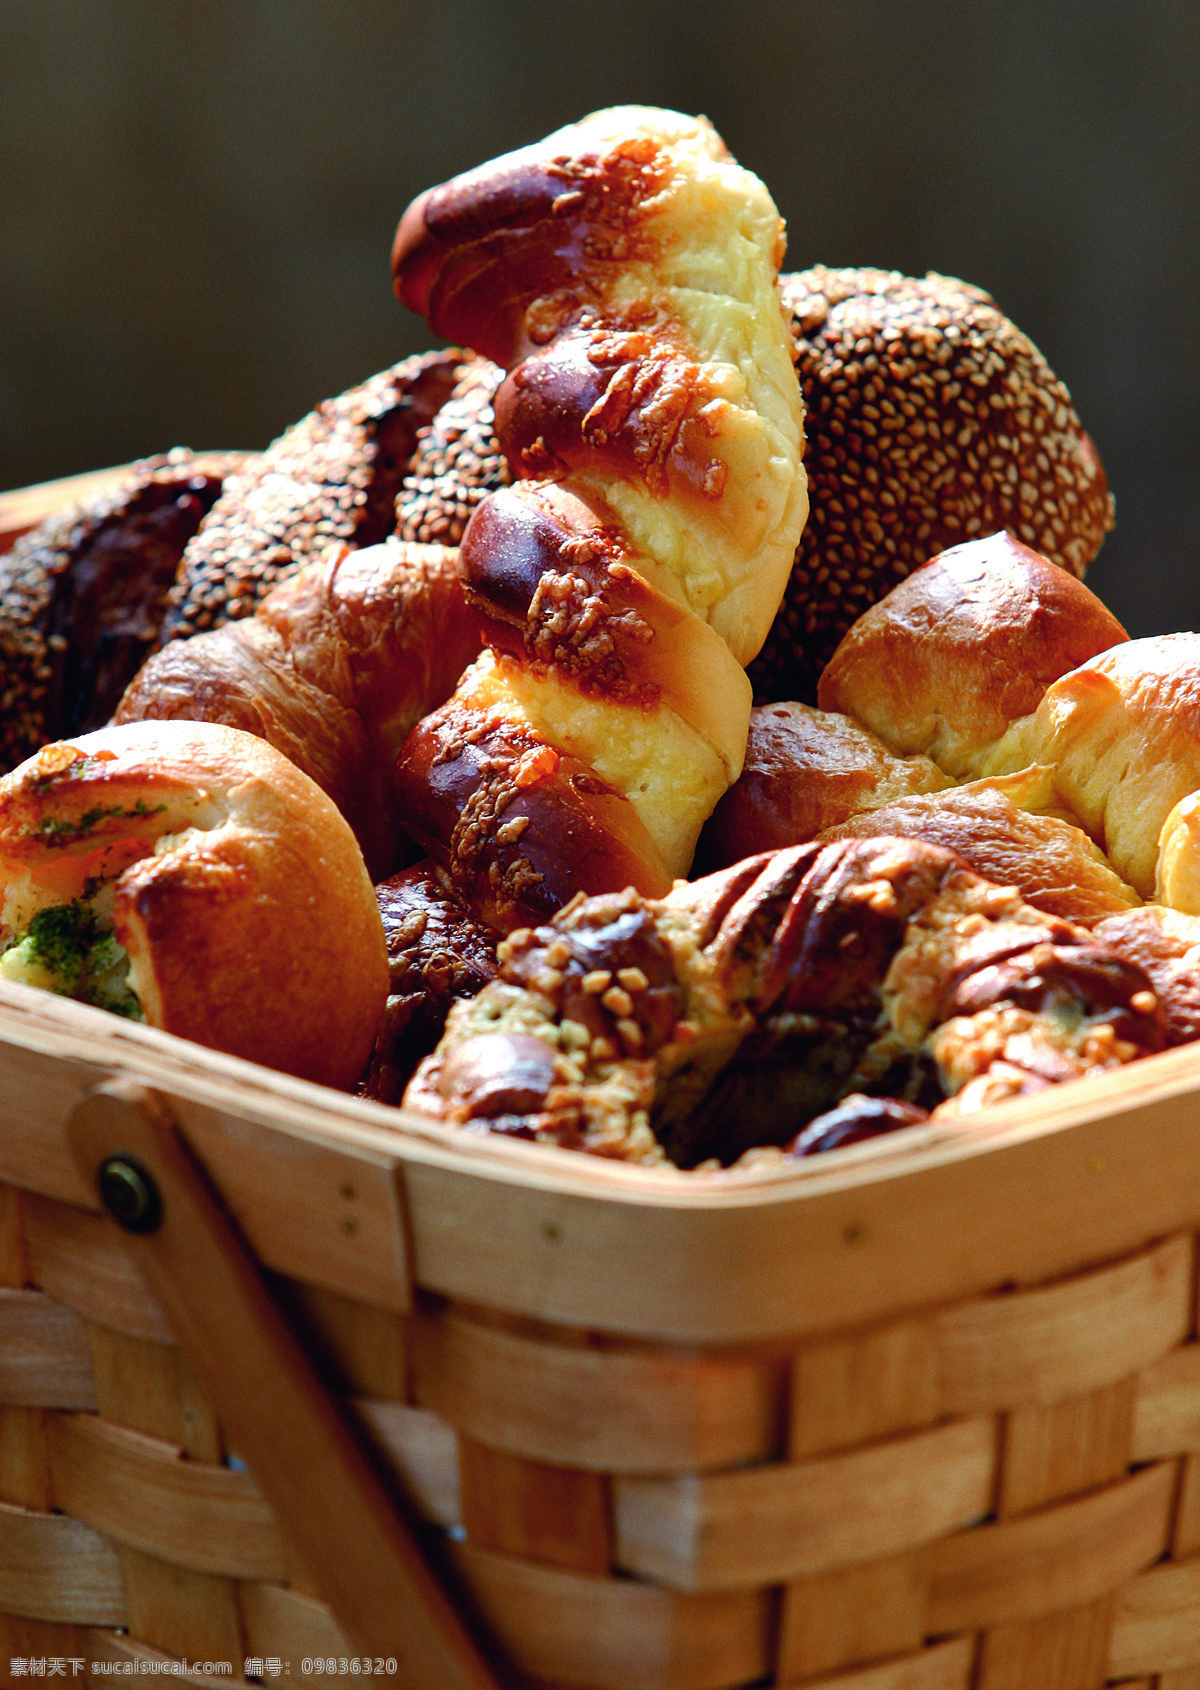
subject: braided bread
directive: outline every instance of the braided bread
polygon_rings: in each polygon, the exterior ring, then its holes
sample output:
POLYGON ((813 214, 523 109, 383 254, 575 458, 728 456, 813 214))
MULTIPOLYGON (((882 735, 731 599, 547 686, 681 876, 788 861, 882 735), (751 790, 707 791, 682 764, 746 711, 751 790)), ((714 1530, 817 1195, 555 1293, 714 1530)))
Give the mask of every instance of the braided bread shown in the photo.
POLYGON ((439 332, 473 345, 511 371, 495 398, 497 435, 519 482, 481 504, 465 532, 459 569, 490 648, 447 707, 416 729, 400 761, 399 784, 411 831, 491 919, 508 926, 532 912, 549 913, 580 887, 662 889, 688 866, 703 817, 740 770, 752 696, 742 666, 759 649, 773 618, 806 513, 801 404, 776 279, 782 244, 778 214, 761 183, 734 164, 708 124, 645 108, 609 110, 421 196, 404 215, 392 254, 398 295, 439 332))
POLYGON ((450 1123, 643 1162, 730 1163, 755 1145, 795 1143, 806 1125, 851 1095, 889 1092, 920 1111, 882 1110, 887 1125, 903 1125, 927 1109, 952 1114, 1127 1062, 1161 1048, 1167 1034, 1144 970, 1077 927, 1047 916, 969 870, 951 851, 894 837, 804 846, 756 857, 651 901, 633 892, 577 900, 543 928, 515 932, 500 945, 501 978, 450 1011, 445 1037, 408 1086, 404 1103, 450 1123))

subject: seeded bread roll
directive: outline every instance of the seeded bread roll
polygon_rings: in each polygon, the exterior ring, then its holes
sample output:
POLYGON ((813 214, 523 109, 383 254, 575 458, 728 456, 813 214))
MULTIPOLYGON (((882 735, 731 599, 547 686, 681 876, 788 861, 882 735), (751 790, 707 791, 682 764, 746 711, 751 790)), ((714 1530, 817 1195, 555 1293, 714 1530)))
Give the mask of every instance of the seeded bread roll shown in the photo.
POLYGON ((936 1111, 969 1112, 981 1094, 1009 1096, 1128 1062, 1163 1047, 1164 1023, 1146 975, 1137 964, 972 872, 952 853, 918 841, 881 838, 803 846, 757 857, 652 902, 632 892, 575 901, 543 927, 515 932, 499 948, 502 977, 450 1011, 445 1036, 406 1091, 405 1104, 455 1125, 646 1163, 729 1164, 756 1146, 793 1144, 808 1123, 857 1093, 872 1092, 936 1111))
MULTIPOLYGON (((624 856, 639 832, 654 844, 633 883, 651 891, 688 867, 701 822, 741 768, 751 697, 741 665, 757 651, 770 625, 806 513, 801 407, 776 280, 782 242, 778 214, 761 183, 734 164, 709 125, 671 113, 633 107, 604 112, 421 196, 404 215, 392 254, 398 294, 438 331, 475 345, 510 370, 495 400, 498 439, 521 484, 481 504, 464 535, 460 570, 491 650, 454 708, 418 731, 413 753, 423 766, 472 763, 468 698, 482 733, 540 741, 548 755, 536 764, 522 752, 526 780, 555 780, 566 765, 593 782, 606 810, 592 816, 592 833, 610 831, 606 815, 622 804, 632 813, 614 832, 614 853, 624 856)), ((551 891, 535 858, 559 865, 553 901, 589 882, 571 879, 563 846, 534 813, 509 819, 494 778, 463 792, 462 826, 432 812, 414 817, 423 843, 464 887, 484 872, 509 925, 543 909, 551 891), (521 839, 498 840, 511 819, 525 821, 521 839), (501 859, 501 843, 515 848, 515 872, 501 859)))
POLYGON ((152 722, 111 728, 47 747, 0 782, 0 975, 113 1009, 183 1038, 311 1080, 348 1089, 357 1080, 369 1054, 388 989, 387 957, 375 895, 353 835, 329 799, 285 758, 256 737, 225 727, 192 722, 152 722))
POLYGON ((406 502, 405 532, 423 540, 456 544, 453 532, 454 506, 472 502, 470 489, 499 471, 495 461, 480 464, 463 441, 455 458, 452 492, 436 471, 419 475, 420 486, 406 479, 425 434, 443 406, 454 400, 460 415, 491 423, 486 391, 502 373, 469 354, 451 349, 408 359, 317 407, 231 478, 201 531, 187 546, 163 624, 163 640, 179 639, 252 614, 264 597, 306 563, 316 561, 338 542, 362 548, 382 541, 397 528, 397 497, 406 502))
POLYGON ((781 609, 764 649, 749 670, 757 699, 816 701, 816 682, 839 641, 858 617, 912 571, 946 548, 1003 529, 1079 578, 1114 522, 1104 470, 1063 386, 1036 348, 979 288, 933 273, 922 279, 871 269, 815 268, 780 279, 797 340, 799 377, 807 411, 807 463, 814 512, 801 538, 781 609))
POLYGON ((197 457, 183 448, 138 464, 118 486, 51 519, 19 538, 11 551, 0 557, 0 774, 11 769, 47 742, 103 725, 157 639, 166 604, 185 547, 220 494, 224 481, 241 461, 237 453, 197 457))
MULTIPOLYGON (((1014 721, 1035 710, 1050 684, 1096 655, 1129 639, 1123 628, 1084 585, 1005 533, 947 551, 896 587, 851 627, 821 677, 817 698, 823 710, 845 713, 872 730, 893 752, 901 756, 926 755, 957 780, 982 774, 985 756, 1014 721)), ((1024 763, 1050 761, 1031 752, 1024 763)), ((1025 764, 1009 761, 1005 766, 1003 773, 1025 764)))

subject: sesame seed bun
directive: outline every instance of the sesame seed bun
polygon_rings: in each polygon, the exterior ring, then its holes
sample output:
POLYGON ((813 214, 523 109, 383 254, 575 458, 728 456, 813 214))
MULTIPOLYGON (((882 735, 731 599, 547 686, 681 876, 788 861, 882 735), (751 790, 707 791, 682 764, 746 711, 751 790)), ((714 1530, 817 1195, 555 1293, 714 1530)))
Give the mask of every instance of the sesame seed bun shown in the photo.
POLYGON ((1035 347, 980 288, 934 274, 921 279, 873 269, 817 268, 780 278, 797 341, 799 377, 806 407, 806 456, 811 508, 779 615, 763 650, 749 670, 757 699, 813 699, 820 672, 849 626, 898 582, 934 555, 971 538, 1003 529, 1079 578, 1113 524, 1113 505, 1101 462, 1062 385, 1035 347))

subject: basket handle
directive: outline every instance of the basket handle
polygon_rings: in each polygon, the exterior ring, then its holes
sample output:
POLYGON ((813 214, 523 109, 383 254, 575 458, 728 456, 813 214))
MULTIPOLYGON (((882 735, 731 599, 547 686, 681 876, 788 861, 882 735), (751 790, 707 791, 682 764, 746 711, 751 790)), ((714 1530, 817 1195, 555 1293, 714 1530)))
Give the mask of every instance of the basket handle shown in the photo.
POLYGON ((123 1243, 280 1523, 299 1551, 352 1645, 368 1655, 397 1658, 399 1683, 407 1690, 502 1690, 493 1673, 265 1286, 254 1259, 179 1128, 158 1096, 129 1081, 115 1078, 82 1096, 67 1121, 66 1137, 81 1172, 120 1226, 123 1243))

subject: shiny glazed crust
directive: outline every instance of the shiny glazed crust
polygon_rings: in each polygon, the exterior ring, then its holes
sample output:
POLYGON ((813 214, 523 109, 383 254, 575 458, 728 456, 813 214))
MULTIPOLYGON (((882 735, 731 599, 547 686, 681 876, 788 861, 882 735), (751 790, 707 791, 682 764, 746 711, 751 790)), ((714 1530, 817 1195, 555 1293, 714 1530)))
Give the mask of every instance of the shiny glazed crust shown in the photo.
MULTIPOLYGON (((629 806, 655 850, 633 882, 648 890, 687 867, 701 821, 740 768, 751 694, 740 665, 757 650, 770 624, 806 511, 800 402, 775 280, 780 253, 779 217, 760 183, 733 163, 708 124, 642 108, 618 107, 425 194, 404 214, 392 258, 399 296, 441 332, 478 346, 510 370, 495 400, 497 435, 520 484, 482 504, 463 537, 461 574, 495 657, 487 679, 489 735, 511 724, 590 773, 614 799, 629 806)), ((424 819, 425 840, 458 879, 452 841, 424 819)), ((521 855, 531 862, 538 823, 530 816, 521 855)), ((512 905, 509 922, 544 906, 542 900, 512 905)), ((584 882, 561 873, 554 901, 584 882)), ((438 754, 457 760, 457 741, 438 754)))
POLYGON ((85 898, 111 882, 113 931, 129 956, 129 978, 147 1020, 166 1032, 312 1080, 344 1088, 356 1082, 368 1055, 387 992, 386 950, 374 893, 352 834, 328 797, 263 740, 230 728, 192 722, 157 722, 114 727, 46 748, 0 782, 0 930, 7 940, 22 933, 39 910, 85 898))
POLYGON ((163 647, 144 667, 117 709, 117 723, 156 719, 190 719, 221 723, 258 735, 289 758, 330 796, 351 825, 372 873, 379 880, 394 871, 403 846, 403 825, 390 773, 397 754, 412 726, 447 697, 479 647, 477 631, 464 603, 453 549, 394 540, 353 551, 341 546, 298 572, 267 596, 256 615, 163 647))

